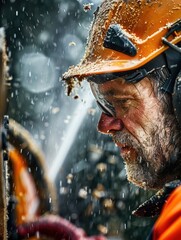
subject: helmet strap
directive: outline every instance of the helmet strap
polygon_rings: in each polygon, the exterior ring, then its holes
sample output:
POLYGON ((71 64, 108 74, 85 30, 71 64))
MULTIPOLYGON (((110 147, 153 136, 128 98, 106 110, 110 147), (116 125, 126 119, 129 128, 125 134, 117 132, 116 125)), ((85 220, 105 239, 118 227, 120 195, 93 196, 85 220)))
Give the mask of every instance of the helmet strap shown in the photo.
POLYGON ((169 48, 168 50, 163 53, 163 55, 165 59, 166 66, 169 72, 169 75, 164 83, 161 87, 161 90, 165 92, 171 93, 171 95, 174 91, 175 80, 180 70, 181 66, 181 57, 180 52, 176 51, 172 48, 169 48))
POLYGON ((170 42, 169 42, 168 38, 172 35, 174 36, 178 34, 179 31, 181 31, 181 19, 177 21, 177 22, 170 26, 170 27, 166 35, 162 38, 162 42, 170 48, 171 48, 176 51, 180 53, 181 55, 181 48, 179 46, 175 45, 170 42))

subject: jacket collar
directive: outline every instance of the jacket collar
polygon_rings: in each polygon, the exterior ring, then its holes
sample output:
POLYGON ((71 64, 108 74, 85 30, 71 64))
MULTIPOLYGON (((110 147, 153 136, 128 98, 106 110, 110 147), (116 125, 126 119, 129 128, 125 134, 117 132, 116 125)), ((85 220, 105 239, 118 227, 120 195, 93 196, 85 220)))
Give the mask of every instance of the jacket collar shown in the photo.
POLYGON ((176 188, 181 185, 181 180, 176 180, 166 184, 163 189, 159 190, 158 192, 149 199, 142 204, 135 210, 131 213, 134 215, 140 217, 154 217, 159 215, 161 211, 164 204, 167 200, 170 195, 174 190, 176 188))

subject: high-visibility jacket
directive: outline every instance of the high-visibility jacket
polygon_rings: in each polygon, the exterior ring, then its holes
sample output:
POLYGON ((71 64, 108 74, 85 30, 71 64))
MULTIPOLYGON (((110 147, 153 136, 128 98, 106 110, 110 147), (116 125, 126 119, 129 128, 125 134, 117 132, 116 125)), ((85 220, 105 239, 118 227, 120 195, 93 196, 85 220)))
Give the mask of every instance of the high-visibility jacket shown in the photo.
POLYGON ((153 228, 152 237, 153 240, 177 240, 181 239, 181 186, 178 186, 172 193, 164 205, 160 216, 156 222, 153 228))
POLYGON ((133 213, 135 216, 146 217, 150 217, 159 216, 155 223, 149 236, 146 240, 181 240, 181 180, 176 180, 166 184, 163 189, 162 189, 149 199, 138 207, 133 213))

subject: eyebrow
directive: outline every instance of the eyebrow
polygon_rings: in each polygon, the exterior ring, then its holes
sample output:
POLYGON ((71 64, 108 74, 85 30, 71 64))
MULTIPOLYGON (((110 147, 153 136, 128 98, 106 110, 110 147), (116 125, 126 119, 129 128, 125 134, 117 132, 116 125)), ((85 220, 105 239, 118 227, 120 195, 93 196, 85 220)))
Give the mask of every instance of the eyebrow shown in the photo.
POLYGON ((105 91, 100 91, 100 93, 106 96, 113 96, 111 95, 115 94, 115 90, 111 89, 109 89, 105 91))
POLYGON ((122 91, 119 89, 120 90, 116 89, 108 89, 104 91, 99 92, 102 94, 106 97, 112 96, 116 98, 118 96, 126 96, 124 97, 129 96, 133 96, 133 95, 132 91, 128 90, 124 90, 122 91))

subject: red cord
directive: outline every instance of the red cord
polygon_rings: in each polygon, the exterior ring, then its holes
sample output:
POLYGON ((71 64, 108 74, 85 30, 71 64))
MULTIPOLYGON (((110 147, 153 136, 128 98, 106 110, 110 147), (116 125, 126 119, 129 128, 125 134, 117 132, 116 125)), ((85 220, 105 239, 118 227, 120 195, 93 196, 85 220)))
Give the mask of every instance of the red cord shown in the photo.
POLYGON ((18 234, 21 239, 30 237, 35 236, 38 234, 42 236, 50 237, 56 240, 62 240, 60 239, 71 240, 106 240, 106 238, 102 236, 94 236, 88 237, 84 231, 84 230, 75 226, 67 220, 55 215, 49 215, 41 217, 39 219, 32 222, 29 222, 21 225, 17 227, 18 234))

